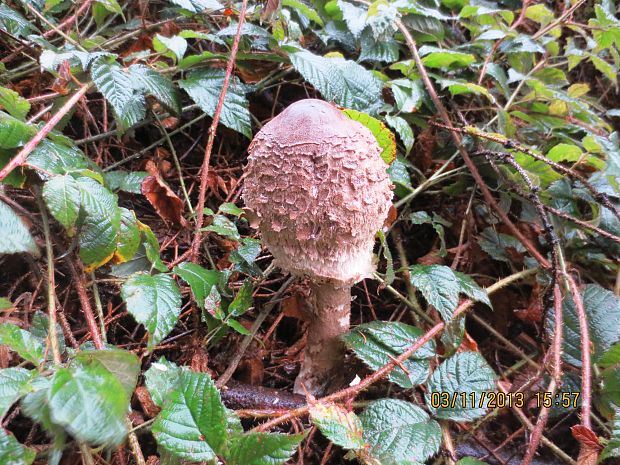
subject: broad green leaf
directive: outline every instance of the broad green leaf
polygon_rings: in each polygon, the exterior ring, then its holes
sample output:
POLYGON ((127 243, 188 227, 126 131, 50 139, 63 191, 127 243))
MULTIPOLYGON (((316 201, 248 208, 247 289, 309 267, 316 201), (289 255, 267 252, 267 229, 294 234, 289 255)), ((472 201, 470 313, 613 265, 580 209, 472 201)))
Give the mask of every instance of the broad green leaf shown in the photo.
POLYGON ((304 434, 292 435, 277 433, 264 433, 259 432, 253 433, 238 434, 232 437, 229 452, 226 457, 226 461, 227 465, 278 465, 283 464, 291 458, 300 442, 304 438, 304 434))
POLYGON ((169 270, 162 261, 160 257, 159 244, 156 237, 148 225, 146 225, 138 221, 138 226, 143 235, 143 244, 147 258, 155 269, 161 272, 165 272, 169 270))
POLYGON ((62 426, 77 439, 93 444, 114 446, 120 444, 126 436, 127 432, 125 417, 128 411, 130 398, 123 383, 110 372, 102 363, 98 363, 95 359, 89 361, 87 354, 83 359, 79 359, 72 362, 69 367, 57 369, 52 378, 47 400, 49 405, 51 421, 55 424, 62 426))
MULTIPOLYGON (((356 355, 373 370, 377 370, 399 356, 425 333, 421 329, 398 322, 373 321, 356 327, 347 334, 343 335, 342 338, 347 346, 354 350, 356 355)), ((411 388, 424 382, 429 374, 429 359, 435 356, 435 348, 433 340, 425 344, 401 365, 409 372, 404 372, 402 368, 397 366, 388 376, 391 381, 406 389, 411 388)))
POLYGON ((145 383, 148 390, 154 403, 160 407, 163 407, 164 403, 170 399, 170 395, 177 387, 181 378, 182 369, 175 364, 166 360, 163 356, 157 362, 153 362, 145 374, 145 383))
POLYGON ((39 249, 32 236, 29 230, 20 217, 5 203, 0 201, 0 256, 4 254, 10 254, 26 252, 39 257, 39 249))
POLYGON ((437 83, 446 89, 447 87, 452 96, 464 94, 473 94, 485 96, 491 103, 495 103, 495 99, 491 93, 484 87, 473 83, 462 80, 446 79, 437 78, 437 83))
POLYGON ((611 438, 601 453, 599 459, 600 463, 609 458, 614 457, 620 457, 620 407, 615 412, 612 425, 612 434, 611 438))
POLYGON ((204 231, 210 231, 220 235, 237 241, 241 239, 241 237, 238 231, 236 226, 230 219, 223 215, 215 214, 217 215, 213 215, 213 220, 211 224, 202 229, 204 231))
POLYGON ((27 159, 28 164, 43 171, 39 173, 42 178, 47 179, 47 173, 62 175, 71 172, 80 171, 91 168, 91 165, 81 150, 74 146, 52 141, 45 139, 32 152, 27 159))
POLYGON ((11 406, 13 404, 22 396, 26 394, 28 390, 28 384, 32 377, 32 372, 23 368, 14 367, 13 368, 0 369, 0 417, 3 417, 11 406))
POLYGON ((122 263, 127 261, 134 257, 138 250, 141 244, 141 234, 134 211, 131 211, 124 208, 120 208, 121 218, 120 226, 117 238, 117 246, 114 255, 114 259, 115 263, 122 263))
POLYGON ((425 66, 431 68, 465 67, 471 64, 475 61, 475 56, 471 54, 459 52, 448 49, 442 49, 432 46, 424 45, 419 50, 419 54, 423 57, 422 61, 425 66))
POLYGON ((606 368, 617 365, 620 365, 620 342, 615 344, 600 357, 597 362, 602 368, 606 368))
POLYGON ((309 6, 302 2, 298 0, 282 0, 281 5, 285 7, 291 8, 296 10, 300 13, 316 23, 321 26, 324 26, 324 22, 316 11, 309 6))
POLYGON ((28 331, 22 329, 16 325, 11 323, 0 324, 0 344, 8 346, 12 350, 18 353, 24 359, 29 361, 35 365, 38 365, 44 361, 45 347, 42 341, 38 338, 34 336, 28 331))
POLYGON ((121 295, 126 304, 128 312, 140 323, 144 325, 149 334, 148 349, 153 350, 170 332, 176 324, 181 310, 181 295, 177 285, 173 278, 165 274, 161 274, 153 276, 144 274, 137 274, 130 277, 121 288, 121 295))
POLYGON ((360 417, 363 429, 363 438, 370 446, 367 450, 371 457, 378 461, 383 465, 396 465, 423 462, 438 452, 441 444, 441 429, 438 423, 430 418, 422 408, 405 401, 393 399, 382 399, 371 403, 362 413, 360 417))
POLYGON ((345 22, 350 32, 355 38, 359 37, 366 25, 367 9, 357 5, 343 0, 338 0, 337 4, 342 14, 342 18, 345 22))
MULTIPOLYGON (((410 165, 405 158, 398 156, 396 160, 392 163, 388 169, 388 173, 392 182, 399 185, 403 186, 409 190, 413 190, 413 186, 411 182, 411 177, 408 171, 408 167, 410 165)), ((401 195, 397 189, 397 195, 401 195)))
POLYGON ((9 149, 20 147, 26 144, 36 133, 36 127, 25 123, 14 117, 4 112, 0 111, 0 148, 9 149))
POLYGON ((223 213, 228 214, 239 217, 244 214, 244 210, 238 207, 233 203, 227 202, 220 205, 219 210, 223 213))
POLYGON ((109 350, 83 350, 77 355, 74 360, 86 366, 100 365, 116 378, 121 384, 128 398, 131 398, 137 383, 138 376, 140 373, 140 361, 136 355, 125 350, 119 349, 111 349, 109 350))
POLYGON ((182 262, 171 271, 189 284, 195 300, 199 307, 204 310, 205 306, 205 300, 210 293, 212 288, 222 283, 224 274, 217 270, 208 270, 196 264, 188 262, 182 262))
POLYGON ((370 72, 355 62, 341 58, 328 58, 316 55, 306 50, 297 50, 289 53, 289 59, 298 72, 321 93, 325 100, 332 101, 344 107, 373 114, 381 102, 381 82, 370 72))
POLYGON ((181 102, 179 93, 173 84, 171 80, 159 72, 146 66, 138 64, 134 64, 129 67, 129 71, 131 78, 134 82, 135 89, 147 94, 151 95, 168 108, 178 114, 181 112, 181 102))
POLYGON ((456 465, 488 465, 487 462, 482 461, 473 457, 464 457, 457 462, 456 465))
POLYGON ((143 171, 111 171, 105 173, 105 180, 107 184, 112 191, 122 191, 135 194, 141 194, 141 186, 144 178, 148 176, 148 173, 143 171))
POLYGON ((80 188, 76 180, 70 175, 55 176, 44 184, 42 191, 43 198, 50 212, 59 223, 69 230, 69 236, 73 235, 72 231, 77 221, 81 203, 81 197, 80 188))
POLYGON ((224 8, 218 1, 214 0, 169 0, 174 4, 193 13, 198 13, 204 10, 218 10, 224 8))
POLYGON ((183 459, 194 461, 210 461, 215 459, 217 454, 222 452, 227 438, 227 414, 214 383, 208 374, 185 371, 181 374, 178 387, 173 391, 154 424, 152 430, 158 444, 168 451, 183 459))
POLYGON ((22 15, 5 4, 1 2, 0 7, 0 29, 12 35, 19 37, 25 37, 34 30, 32 23, 22 16, 22 15))
POLYGON ((5 111, 15 118, 23 121, 30 110, 30 103, 16 92, 4 87, 0 87, 0 110, 5 111))
POLYGON ((459 301, 459 293, 463 293, 474 300, 489 304, 488 296, 485 291, 479 288, 475 282, 466 276, 460 273, 456 273, 447 266, 437 265, 415 265, 410 267, 410 281, 423 295, 429 304, 435 307, 446 322, 450 321, 459 301))
POLYGON ((395 130, 400 138, 405 148, 404 154, 407 155, 412 148, 415 140, 412 128, 407 121, 400 117, 396 116, 386 115, 385 118, 387 124, 395 130))
MULTIPOLYGON (((605 354, 612 346, 620 341, 620 326, 618 322, 620 318, 620 299, 614 293, 595 284, 585 285, 581 294, 588 324, 590 345, 593 352, 593 361, 595 362, 605 354)), ((566 296, 563 303, 563 348, 562 357, 568 363, 577 367, 581 366, 581 353, 580 326, 576 308, 571 296, 566 296)), ((552 308, 548 313, 546 328, 551 339, 554 332, 555 315, 552 308)))
POLYGON ((320 403, 312 405, 309 412, 312 423, 317 426, 323 435, 333 443, 347 449, 362 449, 365 444, 363 437, 361 421, 354 412, 346 410, 338 405, 332 404, 327 405, 320 403))
POLYGON ((488 397, 483 396, 496 389, 495 382, 496 375, 483 357, 477 352, 464 352, 456 354, 442 363, 433 373, 427 383, 427 391, 425 395, 427 405, 434 416, 443 419, 457 421, 471 421, 484 415, 487 410, 488 397), (437 403, 433 401, 433 392, 448 397, 448 407, 436 407, 437 403))
MULTIPOLYGON (((49 315, 40 310, 35 312, 34 316, 32 318, 32 323, 30 329, 31 334, 48 344, 47 338, 48 338, 50 324, 49 315)), ((59 351, 62 355, 66 348, 66 343, 62 327, 57 321, 55 330, 57 339, 59 344, 59 351)), ((52 358, 51 350, 48 350, 48 359, 52 358)))
POLYGON ((153 39, 153 46, 156 52, 162 53, 169 51, 173 54, 171 56, 176 58, 178 60, 182 59, 186 51, 188 46, 187 41, 183 38, 179 36, 165 37, 157 33, 153 39))
MULTIPOLYGON (((225 71, 221 69, 204 69, 191 72, 186 79, 179 82, 180 87, 186 91, 205 113, 212 117, 215 112, 223 84, 225 71)), ((233 76, 230 81, 221 114, 221 123, 227 127, 241 133, 251 139, 251 122, 249 110, 249 104, 245 96, 246 88, 237 77, 233 76)))
POLYGON ((0 311, 14 308, 14 306, 12 302, 7 298, 3 297, 0 297, 0 311))
MULTIPOLYGON (((0 462, 4 465, 28 465, 32 464, 36 456, 36 451, 25 446, 18 442, 12 434, 6 432, 4 428, 0 428, 0 462)), ((5 6, 0 4, 0 8, 5 6)), ((1 23, 1 15, 0 17, 0 25, 1 23)), ((2 11, 0 10, 0 16, 2 11)))
POLYGON ((228 314, 234 317, 242 316, 251 306, 253 301, 253 285, 251 279, 246 279, 241 287, 228 307, 228 314))
POLYGON ((396 159, 396 146, 395 137, 391 130, 382 122, 375 118, 365 113, 356 110, 346 109, 342 110, 349 118, 359 122, 371 131, 381 149, 382 149, 381 156, 385 163, 389 165, 396 159))
POLYGON ((512 259, 512 255, 508 251, 508 249, 512 249, 518 253, 523 254, 527 251, 522 244, 515 237, 502 233, 497 232, 493 227, 487 227, 481 233, 478 243, 482 250, 491 256, 495 260, 511 263, 512 259))
POLYGON ((394 40, 378 41, 373 38, 372 32, 367 30, 368 31, 363 32, 360 39, 361 45, 361 49, 358 61, 384 62, 389 63, 398 61, 399 55, 399 43, 394 40))

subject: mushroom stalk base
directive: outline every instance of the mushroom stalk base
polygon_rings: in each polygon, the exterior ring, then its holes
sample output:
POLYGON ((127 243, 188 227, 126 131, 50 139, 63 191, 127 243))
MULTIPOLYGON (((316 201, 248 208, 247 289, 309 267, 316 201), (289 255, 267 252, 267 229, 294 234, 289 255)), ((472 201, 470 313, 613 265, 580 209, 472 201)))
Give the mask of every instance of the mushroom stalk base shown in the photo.
POLYGON ((306 309, 306 318, 309 323, 306 348, 300 372, 295 381, 294 392, 300 394, 320 395, 343 373, 343 367, 345 348, 339 336, 348 331, 350 326, 351 286, 327 282, 323 283, 312 283, 306 309))

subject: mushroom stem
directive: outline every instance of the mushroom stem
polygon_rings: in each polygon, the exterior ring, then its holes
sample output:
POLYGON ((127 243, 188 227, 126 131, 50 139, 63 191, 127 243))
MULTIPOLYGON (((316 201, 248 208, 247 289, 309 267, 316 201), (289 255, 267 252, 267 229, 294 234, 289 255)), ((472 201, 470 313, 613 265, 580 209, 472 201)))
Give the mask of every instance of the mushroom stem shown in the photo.
POLYGON ((306 347, 300 372, 295 381, 294 392, 300 394, 306 394, 318 395, 323 394, 327 386, 334 385, 333 380, 342 373, 344 354, 344 346, 339 336, 349 331, 351 302, 351 285, 332 281, 319 282, 312 282, 306 308, 308 326, 306 347))

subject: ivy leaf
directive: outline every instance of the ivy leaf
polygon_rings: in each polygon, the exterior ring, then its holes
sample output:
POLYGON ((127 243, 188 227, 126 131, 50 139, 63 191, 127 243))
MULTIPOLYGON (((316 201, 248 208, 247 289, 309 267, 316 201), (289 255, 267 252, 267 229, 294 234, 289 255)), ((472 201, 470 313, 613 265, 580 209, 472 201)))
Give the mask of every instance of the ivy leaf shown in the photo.
POLYGON ((410 281, 423 295, 429 304, 436 308, 446 322, 450 321, 459 301, 459 293, 464 293, 474 300, 489 304, 488 296, 484 290, 480 289, 476 283, 466 276, 460 273, 456 273, 447 266, 437 265, 415 265, 410 267, 410 281))
POLYGON ((314 425, 318 427, 322 434, 333 443, 347 449, 360 449, 364 448, 365 443, 363 439, 362 426, 361 421, 354 412, 348 412, 343 408, 337 405, 333 404, 326 405, 321 403, 316 403, 310 407, 310 417, 314 425))
POLYGON ((45 347, 42 341, 38 338, 34 336, 29 332, 11 323, 0 324, 0 345, 6 345, 12 350, 16 352, 24 359, 36 365, 40 364, 44 361, 45 347))
POLYGON ((28 229, 20 217, 5 203, 0 201, 0 255, 26 252, 38 257, 40 252, 38 247, 28 229))
MULTIPOLYGON (((224 80, 225 71, 220 69, 205 69, 191 72, 186 79, 179 82, 180 87, 186 91, 205 113, 212 117, 215 112, 224 80)), ((227 92, 221 114, 221 123, 251 139, 251 122, 249 110, 249 104, 245 96, 246 91, 245 87, 236 76, 232 76, 227 92)))
MULTIPOLYGON (((0 428, 0 463, 7 465, 31 465, 36 457, 36 451, 25 446, 19 443, 12 434, 6 432, 4 428, 0 428)), ((1 8, 5 5, 0 5, 1 8)))
POLYGON ((359 122, 371 131, 382 150, 381 157, 386 164, 390 164, 396 159, 396 146, 395 137, 391 130, 382 122, 365 113, 349 109, 342 110, 349 118, 359 122))
POLYGON ((369 71, 360 65, 352 61, 337 57, 331 58, 322 57, 305 50, 297 49, 289 53, 289 58, 297 71, 311 84, 319 91, 326 100, 333 101, 339 105, 348 108, 373 114, 381 103, 381 82, 369 71))
MULTIPOLYGON (((378 369, 400 355, 425 333, 419 328, 397 322, 374 321, 369 323, 359 325, 342 337, 346 345, 351 348, 360 359, 373 370, 378 369)), ((409 373, 404 372, 400 367, 396 367, 388 376, 391 381, 406 389, 411 388, 424 382, 428 376, 430 366, 429 359, 435 356, 435 346, 432 340, 424 345, 402 364, 409 373)))
POLYGON ((216 459, 216 454, 221 453, 227 438, 227 417, 226 412, 214 383, 208 374, 185 371, 181 374, 178 387, 172 392, 169 402, 167 402, 155 421, 152 430, 158 444, 168 451, 183 459, 194 461, 210 461, 216 459))
POLYGON ((29 382, 33 376, 31 371, 22 368, 14 367, 14 368, 0 369, 0 417, 4 416, 12 405, 22 396, 26 394, 28 390, 28 386, 29 382))
POLYGON ((484 415, 487 411, 488 395, 485 401, 483 396, 489 392, 495 390, 495 380, 496 376, 493 370, 478 352, 464 352, 456 354, 441 364, 433 373, 427 384, 428 389, 425 395, 427 405, 433 414, 438 418, 457 421, 471 421, 484 415), (433 406, 432 397, 433 393, 438 393, 445 396, 447 395, 451 405, 445 408, 433 406))
POLYGON ((134 84, 134 88, 139 91, 151 95, 168 108, 178 114, 181 112, 181 102, 179 93, 173 84, 171 80, 159 72, 146 66, 138 64, 134 64, 129 67, 129 72, 132 79, 136 81, 134 84))
MULTIPOLYGON (((594 284, 590 284, 584 287, 582 294, 583 303, 588 323, 589 336, 593 350, 593 362, 597 361, 615 344, 620 341, 620 327, 617 323, 620 319, 620 299, 612 292, 594 284)), ((567 296, 563 303, 563 346, 562 357, 568 363, 577 367, 581 367, 581 346, 579 321, 575 305, 571 297, 567 296)), ((555 316, 552 308, 547 315, 546 327, 549 337, 553 337, 555 316)))
POLYGON ((225 274, 217 270, 208 270, 196 264, 188 262, 182 262, 171 271, 190 285, 192 293, 197 304, 203 311, 205 307, 205 300, 210 293, 213 287, 221 284, 225 279, 225 274))
POLYGON ((87 356, 72 361, 69 367, 57 369, 52 377, 47 399, 49 404, 51 421, 55 424, 61 426, 77 439, 93 444, 114 446, 120 444, 126 436, 127 432, 125 417, 128 411, 130 398, 122 382, 117 378, 101 363, 97 363, 92 360, 84 360, 87 356))
POLYGON ((276 433, 258 433, 252 433, 238 434, 232 437, 230 447, 226 462, 229 465, 278 465, 283 464, 290 459, 299 444, 304 437, 303 434, 292 435, 276 433))
POLYGON ((14 91, 0 86, 0 109, 5 111, 15 118, 23 121, 30 110, 31 106, 27 100, 14 91))
POLYGON ((392 399, 382 399, 371 403, 360 415, 364 439, 370 446, 366 451, 383 465, 394 465, 422 462, 438 452, 441 444, 441 428, 437 422, 429 418, 428 414, 421 408, 408 402, 392 399))
POLYGON ((177 387, 180 381, 182 370, 175 364, 166 360, 163 356, 157 362, 153 362, 145 374, 145 383, 153 401, 158 407, 163 407, 164 403, 170 399, 170 395, 177 387))
POLYGON ((177 285, 173 278, 166 274, 161 274, 153 276, 144 274, 135 274, 130 277, 121 288, 121 295, 126 304, 128 312, 140 323, 144 324, 149 334, 148 349, 153 350, 170 332, 176 324, 181 310, 181 295, 177 285))
POLYGON ((69 236, 73 235, 72 231, 77 221, 81 203, 81 197, 80 188, 76 180, 70 175, 56 176, 44 184, 42 191, 43 198, 50 212, 55 219, 69 231, 69 236))

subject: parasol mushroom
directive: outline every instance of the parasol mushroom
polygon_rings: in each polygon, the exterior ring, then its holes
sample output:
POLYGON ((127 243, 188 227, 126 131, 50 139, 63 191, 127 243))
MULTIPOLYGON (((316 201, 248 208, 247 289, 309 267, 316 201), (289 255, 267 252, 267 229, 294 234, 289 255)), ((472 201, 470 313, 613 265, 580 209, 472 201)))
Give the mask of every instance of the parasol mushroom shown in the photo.
POLYGON ((264 243, 274 257, 276 265, 294 275, 309 278, 310 286, 305 317, 308 321, 308 336, 303 362, 294 387, 295 393, 321 395, 342 369, 345 349, 338 337, 349 330, 351 294, 352 285, 371 275, 374 269, 373 250, 376 232, 382 227, 391 204, 392 193, 386 164, 380 157, 381 150, 373 134, 362 124, 349 118, 334 106, 321 100, 307 99, 292 104, 258 131, 249 148, 249 158, 243 195, 246 205, 256 217, 264 243))

